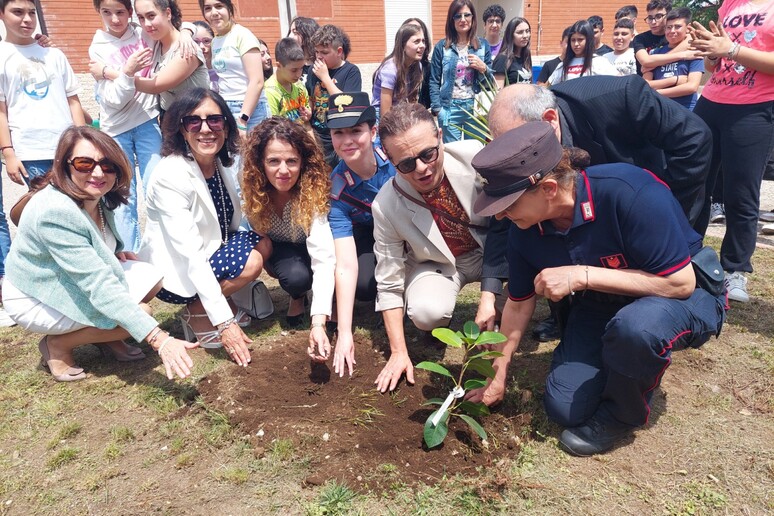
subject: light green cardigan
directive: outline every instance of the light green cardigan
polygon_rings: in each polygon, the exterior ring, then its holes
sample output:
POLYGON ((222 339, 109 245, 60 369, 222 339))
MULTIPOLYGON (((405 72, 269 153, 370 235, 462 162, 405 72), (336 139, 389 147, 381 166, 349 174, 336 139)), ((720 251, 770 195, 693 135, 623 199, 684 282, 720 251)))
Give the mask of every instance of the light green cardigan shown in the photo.
MULTIPOLYGON (((51 307, 78 323, 103 329, 122 327, 139 343, 159 324, 130 298, 124 272, 113 251, 105 244, 100 231, 90 217, 69 197, 50 185, 34 195, 25 208, 21 218, 18 231, 6 260, 6 275, 11 283, 21 291, 51 307)), ((105 210, 106 222, 117 237, 112 212, 105 210)))

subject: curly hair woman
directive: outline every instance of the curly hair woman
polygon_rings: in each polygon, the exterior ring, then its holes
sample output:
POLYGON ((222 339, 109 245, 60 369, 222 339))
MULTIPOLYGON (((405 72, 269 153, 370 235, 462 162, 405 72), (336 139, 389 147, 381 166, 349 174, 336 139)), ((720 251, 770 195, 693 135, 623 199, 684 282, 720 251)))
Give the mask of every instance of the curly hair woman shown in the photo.
POLYGON ((300 125, 282 117, 273 117, 261 123, 250 133, 245 146, 242 190, 245 215, 255 231, 270 238, 273 246, 273 252, 266 264, 266 271, 279 280, 280 286, 291 295, 286 322, 291 326, 297 326, 301 323, 307 291, 312 290, 310 346, 308 351, 313 360, 324 361, 330 354, 330 344, 325 329, 325 324, 330 316, 334 286, 335 259, 333 238, 327 218, 329 209, 330 171, 316 142, 300 125))

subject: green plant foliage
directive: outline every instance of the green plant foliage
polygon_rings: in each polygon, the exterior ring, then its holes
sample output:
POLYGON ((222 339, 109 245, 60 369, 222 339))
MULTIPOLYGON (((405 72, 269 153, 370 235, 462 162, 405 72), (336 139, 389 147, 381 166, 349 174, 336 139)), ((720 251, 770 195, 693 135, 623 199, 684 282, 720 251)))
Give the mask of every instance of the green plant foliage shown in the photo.
POLYGON ((481 425, 477 421, 471 417, 464 414, 460 414, 459 417, 469 425, 479 436, 483 440, 487 439, 487 435, 485 431, 481 425))
POLYGON ((453 378, 452 374, 444 367, 440 365, 433 362, 425 361, 416 365, 415 368, 428 370, 448 377, 453 378))
POLYGON ((447 328, 437 328, 432 331, 432 335, 437 339, 449 346, 457 348, 461 348, 463 343, 462 337, 459 332, 455 332, 447 328))
POLYGON ((424 440, 428 448, 433 448, 441 444, 444 440, 448 432, 448 422, 450 415, 448 411, 446 411, 439 421, 437 425, 433 425, 432 419, 433 419, 438 411, 436 409, 427 420, 424 427, 424 440))
MULTIPOLYGON (((450 346, 462 349, 464 353, 463 364, 459 375, 456 379, 447 368, 437 363, 426 361, 417 364, 415 368, 427 370, 450 378, 454 381, 455 389, 460 395, 463 384, 465 391, 486 387, 486 379, 476 378, 465 379, 465 373, 469 370, 477 372, 487 378, 494 378, 495 372, 490 359, 502 357, 502 353, 494 351, 480 351, 479 346, 486 344, 498 344, 507 340, 501 333, 486 331, 482 332, 474 321, 467 321, 463 326, 463 332, 455 332, 447 328, 438 328, 433 330, 433 336, 450 346)), ((475 403, 465 400, 460 396, 453 399, 436 426, 431 422, 440 409, 433 412, 427 420, 424 427, 424 440, 429 449, 441 445, 448 433, 448 421, 451 416, 459 417, 469 425, 482 439, 486 439, 486 433, 481 425, 473 418, 489 415, 490 411, 484 403, 475 403)), ((442 398, 431 398, 422 405, 436 405, 443 406, 446 400, 442 398)))
POLYGON ((467 364, 468 368, 481 374, 488 378, 493 379, 495 375, 495 371, 490 361, 482 358, 470 359, 467 364))

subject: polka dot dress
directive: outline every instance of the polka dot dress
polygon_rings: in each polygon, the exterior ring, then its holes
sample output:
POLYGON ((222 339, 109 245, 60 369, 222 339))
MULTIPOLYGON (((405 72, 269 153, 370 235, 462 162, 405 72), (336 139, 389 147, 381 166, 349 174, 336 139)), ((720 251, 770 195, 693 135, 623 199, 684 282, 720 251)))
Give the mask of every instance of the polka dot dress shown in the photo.
MULTIPOLYGON (((217 212, 221 235, 226 241, 210 258, 209 262, 214 274, 218 281, 236 278, 242 273, 250 253, 260 240, 260 236, 252 231, 239 231, 223 234, 224 228, 228 226, 234 215, 234 205, 224 186, 222 187, 225 195, 221 196, 221 181, 220 172, 206 180, 208 188, 217 212)), ((188 304, 196 300, 199 296, 186 297, 180 296, 163 288, 156 296, 160 300, 173 304, 188 304)))

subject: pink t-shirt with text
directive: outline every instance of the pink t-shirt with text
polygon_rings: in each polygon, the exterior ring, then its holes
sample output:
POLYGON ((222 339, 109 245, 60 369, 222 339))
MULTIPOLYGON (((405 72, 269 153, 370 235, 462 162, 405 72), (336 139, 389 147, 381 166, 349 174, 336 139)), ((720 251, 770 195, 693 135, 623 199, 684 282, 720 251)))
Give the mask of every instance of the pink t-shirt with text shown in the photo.
MULTIPOLYGON (((754 104, 774 100, 774 75, 747 68, 735 61, 722 58, 703 90, 701 95, 714 102, 728 104, 754 104)), ((742 46, 766 52, 774 52, 774 0, 755 5, 747 0, 725 0, 719 10, 719 16, 725 30, 733 42, 739 42, 742 46)))

